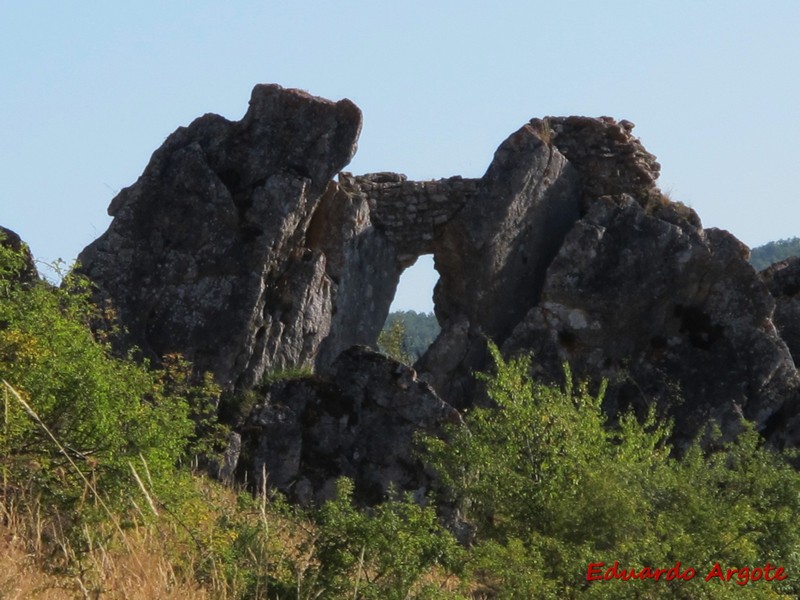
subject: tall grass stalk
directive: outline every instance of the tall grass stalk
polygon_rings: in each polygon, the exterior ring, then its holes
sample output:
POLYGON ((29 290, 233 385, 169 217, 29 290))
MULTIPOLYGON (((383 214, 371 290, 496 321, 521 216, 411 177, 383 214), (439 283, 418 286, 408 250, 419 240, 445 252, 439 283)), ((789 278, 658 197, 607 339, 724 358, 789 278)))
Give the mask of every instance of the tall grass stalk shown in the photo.
POLYGON ((127 537, 116 515, 108 506, 93 483, 89 480, 77 465, 64 447, 46 425, 35 411, 25 400, 19 392, 3 378, 2 382, 6 391, 11 393, 13 398, 17 400, 25 411, 42 429, 54 443, 61 454, 65 457, 68 462, 90 490, 96 500, 101 506, 119 533, 124 544, 129 546, 127 537))

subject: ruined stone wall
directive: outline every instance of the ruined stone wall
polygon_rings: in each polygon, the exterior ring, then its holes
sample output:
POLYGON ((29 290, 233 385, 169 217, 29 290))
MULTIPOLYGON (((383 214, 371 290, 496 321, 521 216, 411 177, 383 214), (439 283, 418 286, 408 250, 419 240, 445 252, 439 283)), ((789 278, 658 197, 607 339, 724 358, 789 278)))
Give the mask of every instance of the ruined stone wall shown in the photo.
POLYGON ((308 231, 307 242, 310 248, 320 250, 327 258, 327 272, 332 283, 331 314, 329 331, 317 354, 316 365, 319 370, 325 370, 341 352, 354 345, 374 345, 388 314, 401 274, 422 255, 433 253, 442 228, 477 195, 480 180, 456 178, 420 182, 408 181, 404 175, 392 173, 377 173, 359 176, 344 172, 339 174, 338 183, 332 183, 320 202, 308 231))
POLYGON ((607 195, 626 193, 645 202, 652 195, 661 196, 656 184, 660 171, 660 165, 653 154, 649 153, 632 133, 634 124, 626 120, 617 121, 608 117, 595 118, 572 116, 560 118, 531 119, 530 125, 539 131, 541 136, 557 148, 560 153, 581 172, 583 178, 582 187, 585 198, 594 199, 607 195))
POLYGON ((396 248, 400 265, 406 268, 420 256, 433 253, 438 229, 453 219, 455 215, 477 195, 480 183, 480 179, 466 179, 459 176, 431 181, 410 181, 402 174, 384 172, 357 176, 342 172, 339 177, 339 185, 344 189, 367 200, 372 221, 396 248))

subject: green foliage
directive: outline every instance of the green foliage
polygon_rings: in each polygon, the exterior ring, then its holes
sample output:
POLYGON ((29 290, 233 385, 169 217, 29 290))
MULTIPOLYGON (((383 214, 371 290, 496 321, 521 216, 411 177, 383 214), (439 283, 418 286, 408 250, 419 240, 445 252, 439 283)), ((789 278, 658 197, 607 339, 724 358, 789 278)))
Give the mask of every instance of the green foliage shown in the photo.
POLYGON ((623 415, 615 427, 608 426, 601 410, 601 397, 573 385, 568 368, 564 390, 537 384, 529 378, 530 358, 504 361, 495 347, 491 347, 497 374, 481 376, 499 409, 477 409, 467 416, 468 428, 451 428, 447 441, 429 438, 425 442, 431 462, 442 475, 452 495, 476 531, 476 544, 471 553, 470 574, 499 598, 623 598, 630 597, 661 598, 794 597, 798 591, 800 536, 795 525, 800 515, 800 477, 785 455, 762 448, 758 434, 750 429, 735 441, 708 453, 695 444, 681 460, 671 455, 667 441, 671 428, 657 422, 652 411, 642 424, 631 414, 623 415), (620 581, 586 582, 588 563, 603 562, 609 567, 616 561, 625 568, 670 568, 678 561, 697 570, 698 575, 690 582, 620 581), (793 576, 780 583, 755 582, 743 587, 734 583, 704 582, 705 576, 717 560, 726 567, 781 565, 793 576))
POLYGON ((163 357, 158 375, 164 394, 169 398, 184 401, 189 409, 188 415, 193 425, 184 453, 186 457, 207 456, 221 453, 226 449, 231 429, 219 421, 217 412, 222 392, 210 373, 206 373, 197 381, 192 369, 192 365, 179 354, 169 354, 163 357))
POLYGON ((397 361, 409 365, 413 364, 413 360, 407 349, 405 328, 402 321, 396 320, 389 326, 381 331, 377 342, 379 350, 383 353, 397 361))
POLYGON ((751 249, 750 262, 757 271, 761 271, 774 263, 785 259, 791 256, 800 256, 800 238, 794 236, 794 238, 779 240, 751 249))
POLYGON ((108 344, 94 340, 88 325, 97 314, 89 299, 89 283, 70 273, 59 290, 42 281, 22 286, 13 278, 21 256, 0 247, 0 378, 8 383, 3 398, 4 420, 0 429, 0 461, 6 494, 15 487, 31 487, 63 508, 83 506, 91 496, 87 481, 113 505, 127 502, 131 496, 141 498, 141 487, 132 475, 132 463, 141 473, 147 472, 147 484, 157 489, 171 489, 171 477, 178 462, 194 449, 189 442, 197 442, 192 416, 200 414, 215 390, 191 385, 179 367, 154 372, 130 359, 115 359, 108 344))
POLYGON ((265 373, 257 384, 251 389, 238 390, 224 394, 221 399, 217 412, 220 421, 234 427, 241 425, 245 421, 255 405, 263 401, 266 394, 271 387, 277 383, 314 376, 313 367, 309 365, 298 366, 272 370, 265 373))
MULTIPOLYGON (((341 480, 338 498, 309 513, 290 508, 278 497, 241 495, 236 498, 177 467, 195 454, 216 452, 228 433, 215 419, 219 391, 208 378, 198 384, 192 377, 190 365, 177 356, 166 357, 160 370, 112 354, 107 332, 93 337, 89 326, 97 317, 86 280, 69 274, 60 290, 42 282, 21 283, 22 256, 0 246, 0 374, 4 415, 0 428, 0 507, 5 515, 24 498, 35 498, 61 530, 76 532, 74 577, 82 577, 81 551, 122 539, 140 523, 156 529, 173 567, 229 598, 679 598, 791 598, 800 595, 800 475, 790 464, 798 456, 765 449, 758 433, 748 426, 736 440, 724 443, 717 437, 712 451, 693 444, 677 459, 668 443, 671 425, 657 422, 653 411, 642 421, 627 413, 609 425, 601 410, 602 396, 574 383, 567 367, 563 389, 531 381, 529 357, 505 361, 495 346, 490 346, 496 373, 480 375, 497 409, 476 409, 466 416, 467 427, 450 427, 445 440, 425 437, 426 459, 440 474, 448 496, 474 530, 474 545, 463 550, 438 523, 434 510, 403 497, 363 511, 352 504, 352 482, 341 480), (698 571, 693 581, 586 581, 589 563, 618 564, 622 569, 669 568, 679 562, 698 571), (704 577, 717 561, 724 568, 782 566, 790 576, 781 582, 704 582, 704 577)), ((411 361, 406 321, 397 320, 389 329, 388 348, 411 361)), ((311 374, 302 369, 271 374, 263 384, 311 374)))
POLYGON ((302 365, 271 371, 265 374, 257 388, 264 390, 279 382, 312 376, 314 373, 312 365, 302 365))
POLYGON ((173 559, 178 566, 192 569, 197 580, 204 583, 213 583, 220 593, 220 597, 253 599, 295 597, 299 586, 304 585, 307 557, 298 554, 295 547, 296 541, 285 533, 286 529, 303 531, 310 526, 307 520, 287 506, 280 496, 269 497, 257 496, 242 492, 235 496, 235 503, 231 503, 231 494, 208 481, 193 487, 183 486, 187 493, 178 501, 173 501, 174 507, 170 517, 181 524, 172 543, 179 553, 183 549, 181 542, 189 545, 192 551, 178 554, 173 559), (183 560, 194 564, 182 564, 183 560))
MULTIPOLYGON (((0 506, 5 514, 18 503, 31 498, 69 535, 69 544, 76 557, 70 572, 82 578, 82 554, 113 542, 131 544, 126 531, 148 524, 157 528, 173 568, 215 588, 223 597, 240 598, 294 597, 441 598, 433 579, 421 581, 436 568, 453 562, 460 550, 451 536, 438 525, 433 509, 420 507, 406 497, 363 512, 352 505, 352 484, 343 481, 339 498, 309 516, 288 508, 278 497, 240 495, 235 508, 212 486, 207 486, 178 466, 196 453, 216 452, 227 434, 214 417, 220 392, 207 378, 198 385, 193 379, 191 366, 179 356, 167 356, 157 371, 130 358, 115 357, 108 337, 114 332, 102 332, 99 341, 89 328, 99 315, 89 300, 89 282, 68 274, 61 289, 42 283, 20 284, 20 256, 0 247, 0 378, 3 382, 3 421, 0 430, 0 506)), ((311 374, 307 368, 270 373, 263 385, 311 374)))
POLYGON ((397 311, 389 314, 378 342, 380 350, 390 356, 405 356, 409 359, 400 361, 410 364, 419 359, 439 334, 440 328, 436 317, 430 313, 419 313, 415 311, 397 311))
POLYGON ((324 505, 315 516, 317 527, 313 553, 319 567, 315 584, 321 593, 320 597, 333 599, 346 597, 370 599, 402 600, 409 598, 431 599, 447 597, 433 585, 423 585, 422 579, 434 566, 450 567, 462 552, 453 537, 438 524, 435 512, 431 507, 421 507, 409 497, 388 501, 367 511, 358 510, 352 503, 353 485, 350 480, 342 479, 338 483, 338 497, 324 505))

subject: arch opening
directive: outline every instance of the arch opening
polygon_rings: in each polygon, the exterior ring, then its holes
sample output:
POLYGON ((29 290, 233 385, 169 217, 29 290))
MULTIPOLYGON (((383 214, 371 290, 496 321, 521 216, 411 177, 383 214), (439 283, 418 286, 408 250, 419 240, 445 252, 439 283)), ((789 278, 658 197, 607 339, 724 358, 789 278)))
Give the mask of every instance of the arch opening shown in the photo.
POLYGON ((440 275, 434 269, 433 255, 423 255, 412 265, 404 270, 400 277, 388 315, 380 333, 377 344, 380 351, 409 365, 415 363, 425 352, 439 334, 440 326, 434 314, 433 291, 440 275))

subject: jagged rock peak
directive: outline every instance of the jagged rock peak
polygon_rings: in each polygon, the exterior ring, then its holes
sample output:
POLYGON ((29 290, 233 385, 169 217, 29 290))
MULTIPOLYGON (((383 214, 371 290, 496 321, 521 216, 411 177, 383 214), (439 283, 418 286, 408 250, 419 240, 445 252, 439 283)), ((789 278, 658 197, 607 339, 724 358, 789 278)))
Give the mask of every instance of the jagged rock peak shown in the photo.
POLYGON ((529 124, 537 131, 542 139, 554 145, 558 150, 581 173, 584 196, 595 199, 605 195, 615 195, 626 193, 644 201, 656 191, 656 184, 660 171, 660 166, 655 157, 644 148, 639 139, 632 135, 634 124, 628 120, 617 121, 609 117, 596 118, 573 116, 569 117, 549 117, 542 119, 532 119, 529 124))
POLYGON ((257 85, 253 91, 248 111, 241 121, 233 122, 210 113, 175 131, 154 154, 140 179, 113 199, 108 211, 114 218, 108 230, 80 254, 81 270, 99 285, 98 299, 112 303, 135 344, 153 359, 175 351, 184 354, 200 370, 212 371, 222 386, 251 385, 265 369, 313 361, 320 341, 327 335, 330 284, 325 275, 324 257, 307 249, 304 232, 330 179, 352 159, 361 126, 361 111, 348 99, 336 103, 275 85, 257 85))

